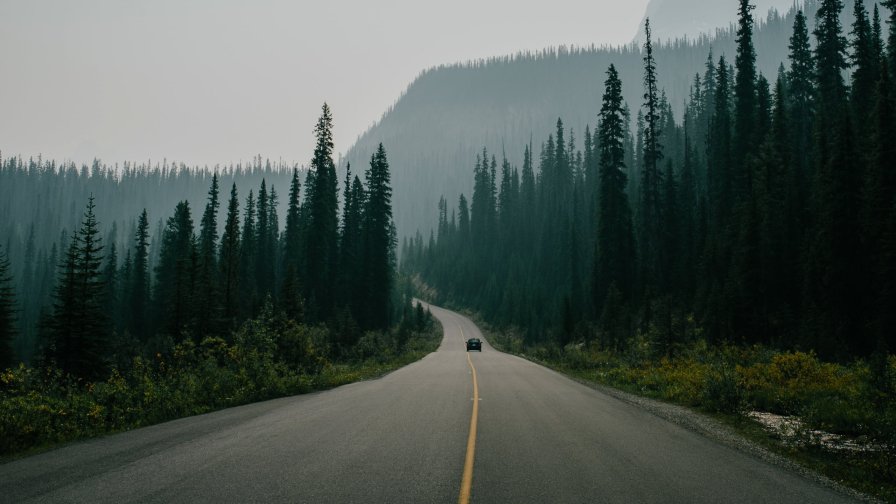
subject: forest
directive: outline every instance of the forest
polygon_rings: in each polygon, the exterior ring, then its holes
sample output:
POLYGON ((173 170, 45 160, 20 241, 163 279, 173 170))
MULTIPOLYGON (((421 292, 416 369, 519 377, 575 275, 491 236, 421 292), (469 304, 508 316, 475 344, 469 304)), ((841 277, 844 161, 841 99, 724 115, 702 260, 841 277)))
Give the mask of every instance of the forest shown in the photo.
POLYGON ((750 0, 738 1, 737 48, 733 61, 709 51, 702 71, 695 74, 680 121, 660 85, 658 59, 646 20, 640 82, 623 82, 614 63, 605 68, 601 104, 578 142, 561 118, 542 142, 508 146, 522 153, 522 165, 512 164, 506 151, 481 150, 472 161, 472 194, 437 201, 437 227, 401 240, 401 271, 433 302, 470 311, 488 329, 492 345, 589 382, 698 409, 724 419, 745 436, 849 486, 891 501, 896 499, 896 209, 896 87, 896 1, 867 10, 860 0, 853 4, 854 23, 843 28, 841 0, 819 1, 813 30, 802 10, 794 15, 787 60, 771 81, 758 71, 750 0), (760 425, 756 419, 771 414, 797 423, 793 432, 760 425), (641 88, 644 97, 633 105, 625 101, 624 86, 641 88))
POLYGON ((777 348, 810 350, 833 360, 891 352, 895 348, 896 180, 892 81, 896 49, 893 2, 884 2, 890 17, 887 43, 880 9, 868 12, 861 1, 854 2, 854 22, 846 35, 840 21, 843 4, 838 0, 821 1, 811 35, 805 14, 797 12, 789 44, 789 60, 771 81, 757 71, 752 8, 746 0, 739 2, 736 58, 708 54, 704 71, 695 75, 681 122, 658 84, 658 62, 649 36, 643 48, 642 82, 643 100, 633 108, 625 102, 616 66, 607 68, 602 105, 583 134, 581 148, 561 120, 541 145, 524 145, 522 167, 484 149, 476 157, 471 198, 461 195, 456 206, 443 199, 438 204, 438 226, 428 237, 419 234, 402 242, 403 268, 436 290, 438 299, 478 309, 489 322, 519 328, 529 343, 551 341, 561 346, 577 341, 596 341, 607 347, 622 348, 638 334, 648 334, 661 353, 673 355, 679 345, 702 337, 712 343, 761 344, 777 348))
MULTIPOLYGON (((391 151, 399 239, 438 226, 434 205, 442 195, 456 206, 459 194, 471 195, 473 186, 468 170, 483 145, 496 155, 506 151, 509 162, 521 167, 524 144, 545 139, 554 131, 557 117, 562 117, 567 135, 573 132, 581 147, 585 125, 594 126, 595 116, 601 105, 602 85, 608 65, 613 64, 625 85, 622 91, 625 100, 634 110, 641 104, 643 91, 639 83, 643 72, 642 47, 633 43, 622 46, 573 46, 563 45, 480 60, 441 65, 422 72, 388 111, 345 154, 341 162, 360 163, 381 143, 400 147, 391 151)), ((708 53, 712 52, 716 60, 723 54, 730 63, 736 52, 735 1, 716 2, 723 6, 701 4, 702 10, 683 7, 691 2, 668 0, 700 20, 706 10, 729 12, 730 27, 696 37, 679 37, 653 41, 660 95, 664 93, 677 121, 681 121, 696 71, 703 74, 708 53)), ((787 60, 789 40, 797 11, 795 7, 785 12, 754 12, 754 41, 757 71, 773 82, 780 64, 787 60)), ((797 2, 811 25, 820 3, 816 0, 797 2)), ((673 18, 651 19, 656 28, 668 34, 678 25, 673 18)), ((840 19, 844 27, 854 23, 853 8, 843 9, 840 19)), ((873 12, 874 0, 863 0, 868 12, 873 12)))
MULTIPOLYGON (((60 241, 38 250, 33 224, 28 238, 24 279, 15 278, 6 250, 0 247, 0 370, 0 410, 15 413, 0 419, 0 454, 246 402, 338 384, 389 369, 420 357, 438 342, 423 308, 412 309, 409 289, 400 286, 395 273, 396 230, 393 223, 389 163, 382 144, 372 155, 363 179, 347 169, 341 214, 333 153, 332 116, 326 103, 314 130, 316 138, 314 157, 302 182, 297 167, 292 170, 286 199, 285 226, 281 230, 276 189, 265 180, 242 196, 234 180, 223 195, 218 172, 211 173, 205 206, 196 210, 185 200, 177 203, 171 215, 154 232, 146 209, 136 215, 134 228, 122 239, 113 227, 104 237, 98 216, 104 200, 89 194, 75 229, 55 229, 60 241), (36 320, 21 309, 39 306, 36 320)), ((87 183, 81 174, 40 162, 25 169, 18 159, 7 160, 2 172, 7 181, 38 179, 57 189, 87 183)), ((100 169, 89 176, 93 183, 124 186, 127 179, 145 177, 144 184, 158 183, 166 177, 133 171, 117 179, 100 169)))

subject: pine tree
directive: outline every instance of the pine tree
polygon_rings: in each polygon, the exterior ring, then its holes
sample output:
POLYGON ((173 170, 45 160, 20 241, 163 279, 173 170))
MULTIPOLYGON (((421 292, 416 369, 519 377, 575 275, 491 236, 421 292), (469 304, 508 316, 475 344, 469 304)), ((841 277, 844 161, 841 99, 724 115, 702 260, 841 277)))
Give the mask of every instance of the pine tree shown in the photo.
POLYGON ((283 284, 281 290, 281 300, 287 315, 295 319, 300 318, 301 306, 301 298, 299 273, 301 269, 301 233, 302 229, 300 197, 301 186, 298 174, 298 168, 293 170, 288 197, 288 204, 286 220, 286 227, 284 231, 283 270, 283 284))
POLYGON ((305 200, 307 207, 307 230, 304 242, 305 252, 305 271, 303 276, 306 302, 310 305, 309 316, 313 322, 327 320, 333 312, 335 299, 334 287, 336 279, 336 267, 338 259, 338 225, 337 210, 338 204, 336 175, 333 157, 333 120, 328 104, 323 104, 322 113, 314 130, 317 140, 305 186, 308 193, 305 200))
POLYGON ((149 334, 147 326, 149 322, 146 317, 150 294, 149 267, 149 226, 147 213, 145 208, 138 219, 137 231, 134 238, 135 246, 129 293, 130 316, 129 331, 134 335, 145 340, 149 334))
POLYGON ((881 0, 881 4, 885 6, 890 12, 888 23, 890 26, 887 45, 887 64, 891 73, 890 77, 892 81, 894 74, 892 73, 896 72, 896 0, 881 0))
POLYGON ((747 0, 739 0, 737 39, 737 53, 735 61, 736 72, 734 86, 735 111, 734 115, 733 158, 735 162, 734 185, 735 183, 734 196, 737 202, 749 198, 752 188, 749 156, 753 150, 753 145, 758 141, 757 120, 757 88, 756 55, 752 40, 754 19, 752 13, 755 7, 747 0))
POLYGON ((109 318, 112 323, 114 329, 118 329, 120 326, 119 321, 122 314, 118 303, 119 279, 117 246, 115 242, 116 228, 113 223, 113 229, 107 237, 106 241, 108 244, 108 252, 105 257, 105 265, 102 270, 102 281, 105 287, 102 301, 102 305, 106 313, 110 314, 109 318))
POLYGON ((896 330, 896 318, 892 313, 893 302, 896 298, 896 285, 893 274, 896 269, 892 263, 896 249, 893 220, 896 215, 893 211, 896 200, 896 171, 893 167, 893 161, 896 157, 896 122, 888 66, 885 60, 882 65, 881 78, 877 86, 871 124, 871 149, 868 175, 863 193, 863 241, 867 244, 872 271, 880 272, 880 276, 871 278, 872 291, 881 293, 874 297, 874 315, 871 326, 875 338, 879 341, 884 341, 891 352, 896 346, 892 335, 896 330))
POLYGON ((240 264, 241 250, 239 216, 239 204, 236 183, 232 184, 224 231, 221 239, 219 256, 223 317, 226 322, 232 325, 238 314, 237 305, 239 297, 240 264))
MULTIPOLYGON (((792 201, 799 222, 806 223, 810 208, 808 187, 814 171, 812 163, 813 139, 815 107, 815 65, 809 38, 806 19, 802 11, 798 11, 795 18, 793 32, 790 42, 790 69, 787 74, 788 121, 789 138, 795 152, 807 154, 793 157, 794 166, 792 184, 795 189, 794 199, 792 201)), ((805 229, 795 229, 802 242, 805 229)))
POLYGON ((244 301, 238 305, 242 307, 243 317, 253 316, 259 306, 259 298, 256 287, 256 279, 254 274, 257 254, 256 219, 256 201, 251 188, 246 201, 246 206, 240 243, 240 272, 238 281, 241 297, 244 301))
POLYGON ((364 255, 367 298, 365 304, 367 311, 361 327, 384 330, 390 326, 391 306, 391 295, 393 284, 395 229, 392 219, 390 173, 385 150, 381 144, 371 158, 370 166, 365 175, 367 187, 363 217, 364 255))
MULTIPOLYGON (((358 286, 358 282, 363 282, 362 257, 364 252, 363 245, 362 225, 364 205, 364 191, 362 185, 356 194, 350 164, 347 164, 343 192, 344 205, 340 233, 339 291, 338 302, 340 307, 348 307, 355 322, 361 319, 365 309, 363 305, 366 296, 358 286)), ((354 342, 342 341, 346 345, 350 345, 354 342)), ((355 177, 360 186, 360 180, 355 177)))
POLYGON ((270 194, 266 186, 266 181, 263 177, 259 190, 256 205, 257 211, 256 234, 256 250, 254 276, 258 293, 263 298, 270 294, 272 286, 269 282, 268 270, 273 260, 269 237, 270 231, 269 227, 270 223, 270 194))
POLYGON ((659 142, 659 129, 660 113, 656 65, 651 38, 650 20, 646 19, 645 24, 646 40, 644 46, 644 116, 644 137, 642 179, 640 190, 640 209, 639 213, 640 229, 639 239, 641 266, 641 280, 648 292, 658 272, 658 259, 657 244, 659 231, 661 175, 659 171, 659 162, 663 159, 662 147, 659 142))
POLYGON ((214 173, 208 195, 207 202, 200 225, 200 233, 198 247, 199 266, 198 266, 196 315, 198 336, 203 337, 209 334, 216 324, 220 316, 220 309, 218 295, 218 268, 216 251, 218 236, 217 214, 219 206, 219 189, 217 173, 214 173))
POLYGON ((846 67, 846 39, 842 36, 839 18, 843 5, 839 0, 823 0, 818 10, 815 34, 816 40, 817 81, 819 101, 819 119, 817 125, 817 158, 819 163, 814 185, 817 220, 814 229, 808 274, 811 309, 806 333, 815 338, 814 346, 823 356, 839 355, 849 343, 854 351, 867 352, 868 346, 862 326, 864 298, 861 286, 863 274, 855 272, 855 266, 860 264, 858 233, 859 225, 858 205, 862 176, 855 136, 847 109, 847 94, 842 72, 846 67))
POLYGON ((0 246, 0 370, 13 366, 16 357, 13 352, 12 343, 16 333, 15 328, 16 317, 15 313, 16 307, 15 290, 11 275, 9 258, 5 250, 0 246))
POLYGON ((702 301, 708 334, 711 341, 729 339, 731 335, 731 308, 726 300, 729 298, 727 279, 730 263, 732 200, 732 138, 729 70, 723 55, 718 63, 715 103, 715 107, 707 143, 708 167, 707 178, 708 182, 707 199, 708 213, 707 234, 703 252, 704 284, 702 295, 702 301))
POLYGON ((847 41, 843 36, 840 21, 840 14, 843 8, 842 0, 822 0, 816 15, 816 26, 814 33, 816 40, 815 54, 816 66, 816 80, 820 108, 820 112, 826 119, 822 126, 828 128, 832 126, 833 122, 838 120, 846 100, 846 87, 843 77, 843 72, 848 66, 846 61, 847 47, 847 41))
POLYGON ((104 353, 108 342, 108 332, 107 321, 102 304, 105 286, 102 280, 102 247, 95 215, 94 197, 90 195, 79 232, 72 239, 61 267, 61 276, 57 285, 52 315, 49 321, 49 339, 46 343, 44 357, 48 362, 56 365, 63 371, 79 378, 90 380, 104 378, 107 364, 104 353))
POLYGON ((157 318, 162 324, 162 330, 172 337, 179 338, 193 331, 197 271, 198 247, 195 239, 193 222, 188 201, 182 201, 176 206, 174 215, 168 219, 163 233, 159 261, 156 267, 155 300, 157 318))
POLYGON ((610 292, 618 292, 621 304, 629 302, 633 294, 635 248, 631 212, 626 191, 627 179, 623 143, 625 135, 622 98, 622 85, 614 66, 610 65, 607 73, 606 88, 600 113, 598 132, 600 151, 600 192, 597 235, 592 287, 596 314, 604 311, 607 297, 610 292))
POLYGON ((867 150, 869 142, 865 141, 870 137, 867 118, 871 115, 877 82, 879 77, 880 62, 875 54, 875 43, 873 39, 872 27, 862 0, 854 0, 854 12, 855 20, 852 27, 851 55, 852 77, 850 91, 850 98, 853 116, 853 122, 856 127, 856 134, 863 152, 867 150))
MULTIPOLYGON (((873 59, 875 61, 880 65, 884 64, 886 58, 880 14, 877 3, 875 3, 873 8, 871 39, 873 59)), ((878 80, 880 77, 878 69, 878 80)))

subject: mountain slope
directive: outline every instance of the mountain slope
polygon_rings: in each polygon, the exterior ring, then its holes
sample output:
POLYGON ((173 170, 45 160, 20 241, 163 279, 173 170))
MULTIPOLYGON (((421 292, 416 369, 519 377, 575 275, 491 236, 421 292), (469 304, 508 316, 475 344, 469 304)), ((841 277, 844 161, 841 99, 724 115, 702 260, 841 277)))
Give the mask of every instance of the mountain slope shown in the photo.
MULTIPOLYGON (((585 124, 594 125, 599 108, 605 73, 611 63, 616 65, 623 83, 624 96, 635 118, 642 101, 642 56, 639 47, 634 44, 620 48, 561 48, 469 63, 438 67, 423 72, 379 122, 361 136, 341 162, 352 162, 356 174, 364 170, 378 143, 383 142, 389 154, 394 190, 394 212, 399 234, 406 237, 420 230, 426 235, 436 222, 438 199, 444 195, 453 208, 460 193, 471 194, 472 172, 476 154, 485 146, 499 157, 505 148, 509 160, 518 166, 522 163, 523 146, 533 140, 536 156, 540 145, 554 129, 559 116, 573 131, 580 150, 585 124)), ((709 52, 716 58, 722 55, 732 64, 735 56, 735 36, 725 29, 714 36, 663 44, 656 48, 660 84, 676 111, 681 112, 696 73, 702 74, 709 52)), ((755 38, 759 70, 773 81, 780 64, 786 61, 795 10, 783 15, 772 15, 759 26, 755 38)), ((814 20, 815 4, 810 2, 805 13, 814 20)), ((736 3, 730 2, 730 20, 736 20, 736 3)), ((658 18, 651 23, 659 28, 664 22, 658 18)))
MULTIPOLYGON (((719 1, 707 2, 703 0, 651 0, 646 9, 645 18, 649 18, 654 22, 660 21, 653 31, 653 37, 658 40, 665 41, 686 37, 693 39, 705 34, 714 34, 717 29, 727 29, 735 20, 731 13, 735 10, 735 1, 719 1)), ((756 8, 753 15, 760 20, 764 20, 772 9, 781 12, 787 12, 796 2, 792 0, 752 0, 756 8)), ((644 40, 644 27, 642 18, 641 28, 635 40, 641 44, 644 40)))

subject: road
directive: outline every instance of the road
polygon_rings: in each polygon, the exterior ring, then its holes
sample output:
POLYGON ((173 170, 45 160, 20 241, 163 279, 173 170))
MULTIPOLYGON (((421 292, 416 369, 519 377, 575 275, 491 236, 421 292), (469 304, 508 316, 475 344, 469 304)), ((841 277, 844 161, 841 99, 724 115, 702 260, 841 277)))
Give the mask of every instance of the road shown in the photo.
POLYGON ((463 338, 482 336, 473 322, 455 313, 431 307, 446 330, 439 351, 384 377, 319 393, 268 401, 175 421, 81 443, 0 465, 0 502, 21 503, 67 502, 170 502, 449 503, 465 500, 482 503, 791 502, 853 502, 838 493, 685 429, 523 359, 498 352, 485 342, 482 353, 466 354, 463 338))

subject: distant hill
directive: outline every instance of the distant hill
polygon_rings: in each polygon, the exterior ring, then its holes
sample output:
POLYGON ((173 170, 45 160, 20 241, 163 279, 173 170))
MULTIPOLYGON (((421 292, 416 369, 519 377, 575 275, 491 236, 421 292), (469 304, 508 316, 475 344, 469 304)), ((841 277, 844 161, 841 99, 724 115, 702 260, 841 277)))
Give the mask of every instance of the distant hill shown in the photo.
MULTIPOLYGON (((650 18, 655 25, 653 33, 654 40, 669 41, 685 37, 693 39, 705 34, 714 35, 717 29, 727 29, 736 20, 732 14, 736 9, 736 0, 718 1, 692 0, 651 0, 646 9, 645 18, 650 18)), ((789 0, 754 0, 753 4, 757 6, 754 15, 757 20, 765 20, 771 9, 777 12, 787 12, 796 4, 802 5, 803 1, 789 0)), ((642 19, 641 27, 635 39, 639 44, 644 42, 644 24, 642 19)))
MULTIPOLYGON (((523 145, 533 139, 537 156, 540 145, 554 129, 558 116, 574 132, 580 149, 585 125, 596 123, 606 70, 611 63, 615 64, 623 81, 625 99, 636 116, 642 101, 642 56, 639 46, 632 44, 621 48, 555 48, 536 53, 526 53, 474 62, 442 66, 424 71, 408 88, 391 109, 348 150, 341 163, 351 162, 354 173, 363 173, 378 143, 383 142, 389 155, 394 189, 394 212, 399 235, 408 236, 419 230, 427 235, 436 222, 438 200, 443 194, 454 208, 460 193, 471 194, 474 157, 484 146, 499 157, 504 147, 511 162, 518 166, 522 163, 523 145)), ((676 111, 680 113, 697 72, 702 74, 710 49, 716 58, 723 54, 733 64, 735 53, 735 36, 730 30, 720 30, 717 34, 661 44, 656 51, 660 83, 676 111)), ((795 9, 784 14, 763 17, 755 37, 759 70, 773 81, 780 63, 786 62, 795 9)), ((814 25, 815 1, 811 0, 805 5, 811 29, 814 25)), ((724 2, 731 20, 736 20, 736 1, 724 2)), ((691 0, 676 0, 704 7, 722 3, 691 0)), ((664 25, 664 19, 658 17, 651 22, 660 31, 664 25)), ((660 9, 668 0, 655 0, 654 5, 660 9)), ((851 20, 844 19, 844 26, 847 30, 851 20)))

